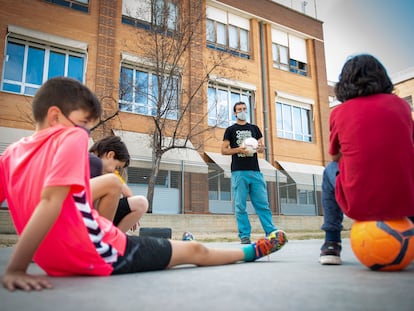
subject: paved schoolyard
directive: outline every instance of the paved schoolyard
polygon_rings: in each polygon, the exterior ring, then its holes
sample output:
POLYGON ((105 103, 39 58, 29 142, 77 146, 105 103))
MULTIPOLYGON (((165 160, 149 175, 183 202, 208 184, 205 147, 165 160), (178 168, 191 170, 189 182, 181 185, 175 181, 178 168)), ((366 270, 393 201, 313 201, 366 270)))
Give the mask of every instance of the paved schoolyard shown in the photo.
MULTIPOLYGON (((347 238, 343 244, 343 266, 320 266, 317 261, 322 240, 292 240, 279 252, 253 263, 244 263, 226 266, 197 268, 188 266, 161 271, 110 277, 85 277, 51 278, 55 288, 38 292, 7 292, 4 288, 0 289, 0 311, 39 310, 77 311, 132 310, 144 311, 171 310, 195 311, 200 310, 222 311, 227 310, 257 310, 310 311, 315 310, 350 311, 354 310, 369 311, 414 311, 414 263, 401 272, 378 272, 370 271, 359 263, 352 253, 347 238)), ((0 248, 0 274, 3 272, 11 252, 10 248, 0 248)), ((239 243, 229 242, 227 243, 208 243, 212 247, 239 247, 239 243)), ((36 265, 32 264, 29 270, 34 273, 43 273, 36 265)))

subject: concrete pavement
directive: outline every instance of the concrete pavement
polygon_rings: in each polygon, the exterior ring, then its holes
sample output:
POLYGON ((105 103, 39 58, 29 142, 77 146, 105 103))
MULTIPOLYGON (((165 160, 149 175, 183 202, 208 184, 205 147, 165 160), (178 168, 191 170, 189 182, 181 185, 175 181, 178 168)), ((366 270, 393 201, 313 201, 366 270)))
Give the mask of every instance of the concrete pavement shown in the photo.
MULTIPOLYGON (((344 239, 342 257, 344 263, 340 266, 322 266, 318 263, 319 249, 323 240, 314 239, 310 240, 292 240, 279 252, 253 263, 243 263, 225 266, 196 268, 191 266, 184 266, 170 270, 109 277, 85 277, 51 278, 55 289, 27 293, 18 291, 10 293, 1 287, 0 292, 0 311, 25 310, 35 311, 40 310, 78 311, 115 310, 180 310, 185 311, 258 310, 309 311, 318 310, 405 311, 414 311, 414 263, 401 272, 373 272, 361 265, 354 256, 351 250, 348 239, 344 239)), ((11 253, 12 247, 0 248, 0 274, 4 271, 5 266, 11 253)), ((208 243, 208 247, 240 247, 236 241, 224 243, 208 243)), ((33 263, 30 268, 31 273, 44 273, 33 263)))

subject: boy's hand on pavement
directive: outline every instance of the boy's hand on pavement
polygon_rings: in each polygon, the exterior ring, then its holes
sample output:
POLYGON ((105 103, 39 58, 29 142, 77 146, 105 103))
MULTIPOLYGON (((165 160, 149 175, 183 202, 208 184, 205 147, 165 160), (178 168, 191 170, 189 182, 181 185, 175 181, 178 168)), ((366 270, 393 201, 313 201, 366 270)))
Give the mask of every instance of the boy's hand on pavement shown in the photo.
POLYGON ((9 272, 4 275, 2 279, 2 283, 4 287, 10 291, 14 291, 18 289, 28 291, 34 290, 39 291, 43 289, 51 289, 52 287, 51 283, 43 276, 36 276, 27 274, 24 272, 9 272))

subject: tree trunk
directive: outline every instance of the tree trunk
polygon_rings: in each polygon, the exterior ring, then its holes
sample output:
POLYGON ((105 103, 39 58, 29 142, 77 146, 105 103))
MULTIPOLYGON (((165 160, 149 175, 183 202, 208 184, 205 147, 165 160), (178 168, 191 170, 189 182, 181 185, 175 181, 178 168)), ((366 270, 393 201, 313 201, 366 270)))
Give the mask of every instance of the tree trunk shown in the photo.
POLYGON ((161 160, 162 155, 160 155, 156 154, 155 157, 152 168, 152 173, 149 180, 147 194, 147 199, 149 204, 148 207, 148 213, 152 213, 153 209, 153 204, 154 192, 156 181, 159 171, 161 160))

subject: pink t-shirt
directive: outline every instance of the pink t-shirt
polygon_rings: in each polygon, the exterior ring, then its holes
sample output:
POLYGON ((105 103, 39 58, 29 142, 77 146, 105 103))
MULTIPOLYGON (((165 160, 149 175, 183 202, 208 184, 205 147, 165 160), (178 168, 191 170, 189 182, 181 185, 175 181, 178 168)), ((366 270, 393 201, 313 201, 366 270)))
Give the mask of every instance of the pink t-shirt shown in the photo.
POLYGON ((39 202, 41 193, 44 188, 50 186, 70 186, 71 190, 63 205, 61 212, 57 220, 35 253, 34 260, 47 274, 56 276, 71 275, 109 275, 113 271, 112 262, 116 261, 118 255, 123 255, 126 244, 126 236, 108 220, 98 215, 97 211, 92 208, 89 181, 88 136, 84 130, 73 127, 56 126, 40 131, 9 146, 0 158, 0 201, 7 199, 9 209, 18 234, 22 232, 39 202))
POLYGON ((351 218, 358 220, 376 220, 397 218, 414 215, 414 125, 408 103, 395 95, 387 94, 378 94, 369 96, 351 99, 336 107, 332 112, 330 118, 330 145, 329 154, 334 155, 341 151, 342 155, 339 161, 339 173, 336 184, 336 198, 343 212, 351 218))

